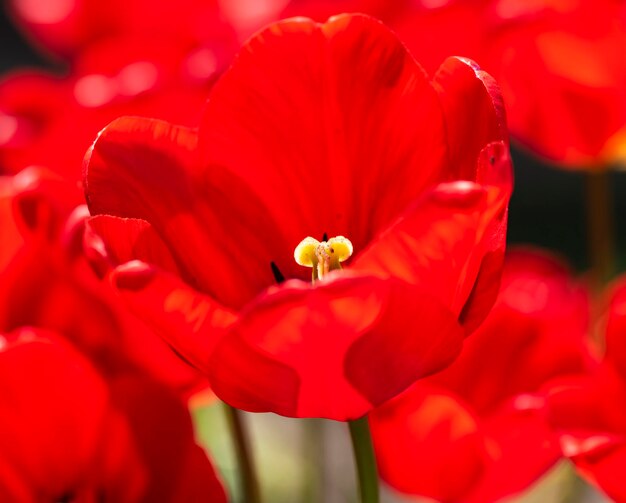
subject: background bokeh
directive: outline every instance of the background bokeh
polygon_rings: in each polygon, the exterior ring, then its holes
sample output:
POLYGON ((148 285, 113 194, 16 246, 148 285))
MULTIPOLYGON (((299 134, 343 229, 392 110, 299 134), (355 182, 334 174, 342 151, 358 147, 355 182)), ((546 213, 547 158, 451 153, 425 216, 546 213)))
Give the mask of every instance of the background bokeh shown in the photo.
MULTIPOLYGON (((561 254, 579 271, 585 271, 589 266, 586 244, 584 189, 585 173, 556 169, 540 162, 514 146, 515 190, 510 207, 508 239, 510 243, 536 244, 561 254)), ((323 438, 324 442, 317 446, 317 455, 326 460, 323 470, 313 476, 322 478, 325 494, 310 494, 311 501, 346 501, 354 485, 350 448, 343 424, 309 420, 294 422, 270 415, 258 415, 253 418, 247 416, 255 439, 263 438, 265 448, 256 448, 265 491, 272 496, 268 500, 276 503, 292 501, 293 490, 312 474, 307 472, 315 460, 311 458, 311 445, 303 445, 302 427, 307 431, 316 430, 316 438, 323 438)), ((44 59, 33 50, 10 22, 4 10, 0 8, 0 76, 18 67, 30 66, 51 69, 63 75, 64 68, 44 59)), ((226 430, 219 405, 199 407, 196 416, 201 438, 211 449, 217 462, 232 489, 235 484, 234 462, 228 438, 214 433, 226 430)), ((561 482, 569 477, 569 468, 561 463, 548 478, 522 499, 527 502, 572 501, 603 501, 589 489, 580 490, 577 495, 563 494, 561 482)), ((626 218, 620 217, 626 214, 626 174, 616 171, 611 174, 616 229, 618 270, 626 270, 626 218)), ((386 501, 403 501, 390 494, 385 494, 386 501)))

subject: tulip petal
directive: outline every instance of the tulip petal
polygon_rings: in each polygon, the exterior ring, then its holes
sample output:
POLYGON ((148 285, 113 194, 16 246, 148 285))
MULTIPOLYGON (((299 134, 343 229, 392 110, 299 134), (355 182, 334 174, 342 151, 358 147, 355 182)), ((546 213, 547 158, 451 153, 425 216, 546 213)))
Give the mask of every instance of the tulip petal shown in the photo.
POLYGON ((0 471, 0 495, 12 494, 5 501, 14 501, 15 475, 22 479, 29 490, 30 496, 19 501, 59 501, 69 490, 79 490, 86 485, 101 490, 109 499, 129 503, 136 500, 143 489, 144 473, 136 454, 127 424, 123 422, 119 412, 112 408, 106 384, 86 360, 66 343, 43 332, 24 329, 0 338, 0 410, 0 429, 3 433, 0 439, 0 470, 4 464, 12 467, 13 474, 0 471))
POLYGON ((626 497, 623 480, 623 464, 626 459, 626 412, 622 405, 626 399, 626 386, 621 375, 608 363, 604 363, 592 375, 555 383, 548 394, 549 416, 553 429, 559 434, 563 454, 572 460, 582 475, 605 492, 616 501, 623 501, 626 497))
POLYGON ((427 186, 439 180, 446 155, 445 127, 438 95, 425 73, 393 33, 380 22, 362 15, 339 15, 320 25, 303 18, 282 21, 259 33, 245 45, 233 65, 214 86, 199 132, 202 162, 213 179, 222 171, 234 172, 254 190, 274 219, 287 232, 286 277, 304 277, 288 259, 288 255, 305 236, 340 235, 348 237, 358 251, 427 186))
POLYGON ((150 327, 192 364, 198 368, 205 370, 209 358, 224 329, 234 321, 235 317, 233 313, 219 304, 214 300, 192 289, 178 278, 139 261, 132 261, 118 267, 111 272, 110 278, 113 285, 133 312, 148 323, 150 327))
POLYGON ((87 221, 84 239, 85 247, 93 266, 102 273, 106 272, 110 268, 136 259, 153 264, 166 271, 174 273, 179 273, 177 265, 169 250, 165 244, 147 221, 139 219, 124 219, 108 215, 99 215, 91 218, 87 221))
POLYGON ((206 184, 203 172, 196 170, 195 155, 197 136, 193 130, 161 121, 128 117, 116 120, 103 130, 86 158, 86 195, 92 215, 105 214, 121 217, 147 220, 168 246, 186 281, 231 307, 238 307, 274 281, 270 265, 274 258, 272 243, 281 244, 280 229, 274 237, 275 224, 268 222, 264 209, 241 183, 235 177, 223 178, 215 185, 206 184), (254 217, 255 226, 249 225, 254 217))
POLYGON ((483 325, 465 341, 462 355, 448 368, 429 380, 458 394, 480 414, 488 414, 496 405, 517 394, 537 391, 548 381, 556 376, 582 374, 588 370, 590 357, 586 341, 588 329, 588 301, 584 287, 573 279, 569 270, 561 261, 544 252, 530 249, 515 249, 508 253, 498 299, 483 325), (508 375, 506 380, 501 379, 501 375, 508 375))
MULTIPOLYGON (((448 165, 451 169, 448 175, 453 179, 469 180, 483 182, 475 177, 479 156, 484 147, 490 143, 504 141, 508 147, 506 119, 501 94, 495 80, 474 62, 466 58, 451 57, 444 62, 435 75, 433 82, 438 91, 444 113, 447 132, 448 165)), ((508 167, 510 172, 510 161, 508 167)))
POLYGON ((535 395, 518 395, 489 417, 483 424, 489 458, 487 464, 487 469, 480 481, 471 493, 471 497, 464 497, 463 501, 478 503, 489 501, 499 501, 506 496, 518 493, 524 490, 543 475, 562 457, 557 439, 546 420, 543 397, 535 395))
POLYGON ((445 390, 422 383, 417 383, 404 393, 373 411, 370 415, 372 434, 382 479, 395 489, 404 493, 423 496, 440 501, 465 501, 466 496, 478 482, 485 471, 488 458, 480 420, 456 397, 445 390), (451 477, 450 467, 455 467, 451 477))
POLYGON ((606 329, 606 360, 612 363, 615 369, 622 374, 623 378, 626 379, 626 277, 620 277, 612 286, 610 294, 610 303, 608 311, 608 317, 606 329))
POLYGON ((0 176, 0 222, 3 222, 0 226, 0 240, 3 244, 0 248, 0 272, 6 268, 23 244, 23 238, 16 223, 14 216, 13 203, 13 185, 11 177, 0 176))
POLYGON ((135 375, 114 378, 109 381, 116 404, 126 415, 133 430, 134 436, 149 471, 151 483, 143 497, 143 501, 163 501, 167 502, 184 501, 205 501, 215 503, 226 503, 226 495, 207 455, 201 447, 195 443, 192 419, 186 406, 177 395, 165 386, 135 375))
MULTIPOLYGON (((502 253, 505 238, 503 218, 506 202, 500 190, 493 187, 488 189, 471 182, 451 182, 440 185, 426 194, 393 225, 358 256, 352 266, 355 270, 376 274, 383 277, 396 277, 428 289, 455 313, 460 315, 466 304, 481 270, 481 265, 486 253, 493 247, 493 253, 502 253)), ((482 302, 480 321, 486 315, 498 291, 494 288, 486 303, 482 302)), ((486 270, 491 273, 488 280, 481 278, 481 282, 495 282, 496 288, 499 281, 499 269, 490 267, 486 270)))
POLYGON ((360 417, 375 405, 396 395, 417 379, 442 368, 455 358, 460 348, 463 332, 452 314, 435 299, 420 289, 396 280, 383 280, 372 277, 355 277, 342 273, 313 286, 293 279, 269 291, 248 307, 217 346, 208 366, 209 379, 217 395, 231 405, 251 411, 271 411, 294 417, 322 417, 344 420, 360 417), (420 318, 419 329, 408 320, 420 318))

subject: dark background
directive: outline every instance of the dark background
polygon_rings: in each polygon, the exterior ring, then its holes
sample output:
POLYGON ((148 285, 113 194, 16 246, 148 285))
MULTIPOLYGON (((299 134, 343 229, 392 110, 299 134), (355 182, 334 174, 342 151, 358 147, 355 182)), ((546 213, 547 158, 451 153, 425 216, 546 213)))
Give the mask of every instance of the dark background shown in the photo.
MULTIPOLYGON (((589 266, 586 238, 586 229, 584 197, 586 173, 566 171, 545 165, 514 147, 515 188, 510 207, 508 240, 512 244, 520 243, 540 245, 567 257, 572 265, 581 271, 589 266)), ((63 66, 48 61, 34 50, 10 22, 4 10, 0 8, 0 76, 7 72, 25 65, 43 67, 59 73, 64 71, 63 66)), ((612 172, 611 183, 615 213, 618 269, 623 270, 626 266, 624 250, 626 246, 626 218, 621 218, 626 212, 626 178, 622 172, 612 172)))

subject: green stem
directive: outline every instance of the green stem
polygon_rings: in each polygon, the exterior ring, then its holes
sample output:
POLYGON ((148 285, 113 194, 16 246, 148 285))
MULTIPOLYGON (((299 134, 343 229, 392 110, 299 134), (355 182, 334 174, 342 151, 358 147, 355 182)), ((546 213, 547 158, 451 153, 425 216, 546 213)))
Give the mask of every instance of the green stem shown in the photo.
POLYGON ((238 465, 243 497, 243 501, 247 503, 260 503, 261 499, 259 486, 253 466, 252 456, 248 438, 244 425, 244 419, 241 411, 224 403, 227 419, 230 427, 238 465))
POLYGON ((588 172, 586 182, 587 236, 591 266, 593 287, 598 291, 611 278, 615 270, 615 246, 613 212, 613 201, 610 183, 610 174, 609 169, 597 172, 588 172))
POLYGON ((361 503, 379 503, 379 493, 378 474, 376 460, 371 437, 367 416, 349 422, 349 426, 356 465, 360 493, 361 503))
POLYGON ((305 477, 305 492, 303 500, 308 503, 316 503, 323 500, 323 495, 326 488, 326 478, 323 470, 325 459, 325 446, 323 430, 324 426, 324 420, 318 419, 306 419, 302 421, 304 437, 304 453, 309 462, 306 466, 305 477))
POLYGON ((566 478, 563 485, 564 488, 562 496, 560 499, 561 503, 580 503, 585 500, 584 495, 586 484, 577 474, 571 465, 568 465, 568 470, 566 473, 566 478))

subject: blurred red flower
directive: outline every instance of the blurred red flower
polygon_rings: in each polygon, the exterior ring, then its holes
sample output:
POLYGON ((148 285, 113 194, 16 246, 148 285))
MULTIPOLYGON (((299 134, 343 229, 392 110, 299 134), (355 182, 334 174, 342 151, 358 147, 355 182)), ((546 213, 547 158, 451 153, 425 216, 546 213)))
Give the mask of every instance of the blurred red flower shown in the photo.
POLYGON ((124 264, 112 273, 112 282, 135 311, 149 321, 187 359, 205 371, 216 394, 232 406, 251 411, 272 411, 289 416, 317 416, 343 420, 359 417, 420 378, 448 364, 458 353, 464 336, 481 322, 495 298, 504 246, 507 204, 512 184, 506 130, 497 88, 491 78, 469 61, 449 58, 431 81, 390 31, 370 17, 343 15, 321 25, 302 19, 273 24, 251 40, 213 89, 198 131, 150 119, 122 118, 103 130, 86 160, 86 194, 92 215, 90 244, 99 266, 139 259, 150 264, 124 264), (357 252, 347 271, 333 271, 312 286, 308 273, 294 262, 294 249, 305 236, 323 236, 348 236, 357 252), (289 279, 278 286, 272 286, 281 275, 289 279))
POLYGON ((220 54, 221 48, 198 43, 182 36, 176 39, 127 36, 103 40, 86 48, 77 59, 69 76, 62 78, 40 71, 20 71, 6 77, 0 82, 0 170, 6 174, 13 174, 31 166, 46 167, 75 185, 81 178, 82 159, 97 133, 110 121, 122 115, 147 115, 188 125, 197 124, 206 95, 214 80, 230 60, 230 54, 220 54))
POLYGON ((612 500, 619 503, 626 502, 626 489, 623 478, 624 468, 626 464, 626 389, 626 277, 621 277, 612 287, 606 320, 606 352, 603 362, 592 375, 575 379, 564 379, 552 388, 548 399, 551 423, 559 436, 563 454, 573 462, 581 475, 605 492, 612 500))
POLYGON ((163 386, 134 374, 117 373, 103 376, 66 341, 49 332, 24 328, 0 337, 0 497, 1 501, 92 501, 141 502, 209 501, 217 503, 226 502, 225 493, 205 453, 194 441, 191 418, 180 400, 163 386))
POLYGON ((52 330, 69 340, 98 368, 105 373, 122 370, 138 372, 166 385, 184 395, 206 387, 206 380, 198 373, 180 361, 167 345, 140 321, 130 314, 110 290, 101 284, 82 254, 82 235, 87 212, 84 206, 74 209, 79 201, 77 191, 69 184, 45 171, 32 168, 12 177, 0 177, 0 236, 2 240, 0 255, 0 331, 7 332, 23 326, 30 326, 52 330))
POLYGON ((606 168, 609 164, 626 160, 626 150, 623 145, 626 137, 626 8, 622 2, 611 0, 546 0, 527 2, 500 0, 492 4, 494 25, 485 42, 485 58, 478 59, 496 78, 502 87, 512 136, 532 152, 568 168, 606 168))
POLYGON ((548 470, 560 457, 560 449, 545 417, 545 402, 542 387, 552 379, 586 373, 593 361, 586 344, 589 310, 586 290, 572 280, 568 270, 557 260, 536 251, 519 250, 507 256, 499 298, 484 324, 466 341, 461 356, 447 369, 416 384, 404 393, 371 413, 370 421, 382 479, 399 491, 449 502, 459 501, 468 502, 500 501, 503 497, 522 491, 548 470))
POLYGON ((173 0, 161 1, 135 0, 110 0, 105 3, 98 0, 8 0, 7 5, 12 17, 28 37, 45 51, 69 59, 73 59, 93 43, 120 36, 131 36, 148 37, 154 40, 173 40, 190 37, 197 41, 212 39, 220 45, 230 46, 235 39, 235 35, 228 23, 223 19, 218 0, 173 0))

